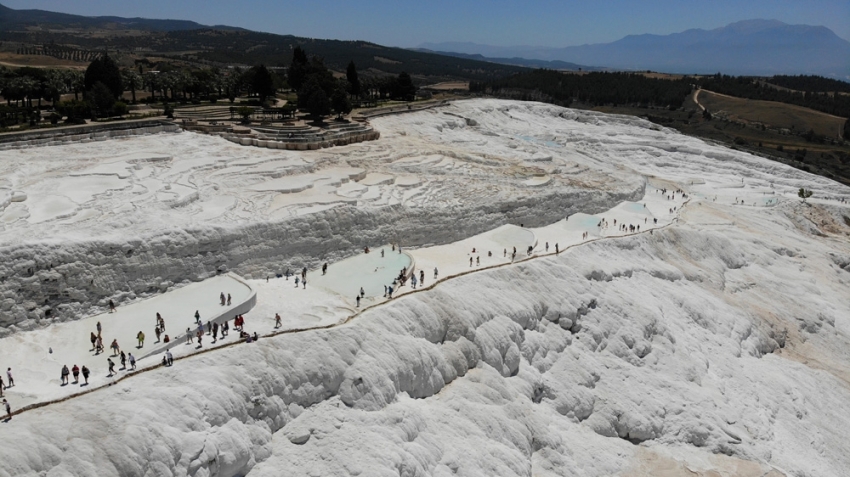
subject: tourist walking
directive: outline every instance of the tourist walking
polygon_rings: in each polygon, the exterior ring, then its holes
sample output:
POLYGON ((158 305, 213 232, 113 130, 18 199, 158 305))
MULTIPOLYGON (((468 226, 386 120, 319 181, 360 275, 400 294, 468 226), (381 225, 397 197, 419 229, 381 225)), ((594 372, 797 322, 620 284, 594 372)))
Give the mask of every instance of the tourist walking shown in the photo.
POLYGON ((361 299, 360 295, 356 295, 356 307, 358 307, 359 309, 361 299))
POLYGON ((325 262, 322 267, 322 274, 325 275, 327 271, 328 266, 327 262, 325 262))
POLYGON ((363 287, 360 287, 360 294, 361 298, 365 297, 365 291, 363 287))
POLYGON ((4 394, 3 391, 5 389, 5 385, 3 381, 2 376, 0 376, 0 397, 3 397, 4 394))
POLYGON ((173 365, 173 356, 170 350, 166 350, 166 355, 168 367, 173 365))
POLYGON ((223 292, 221 292, 220 295, 220 304, 221 306, 225 306, 226 300, 225 296, 223 292))
POLYGON ((219 325, 217 322, 213 324, 212 337, 213 335, 213 342, 216 342, 218 337, 219 325))
POLYGON ((194 315, 196 322, 200 322, 200 315, 198 310, 197 309, 194 315))
POLYGON ((136 368, 136 360, 132 353, 129 353, 128 356, 129 361, 131 369, 131 370, 135 370, 136 368))
POLYGON ((438 276, 438 270, 436 266, 434 269, 434 279, 436 280, 438 276))
POLYGON ((114 339, 110 347, 113 351, 113 356, 117 356, 120 351, 120 348, 117 342, 117 339, 114 339))
POLYGON ((7 416, 6 417, 6 421, 11 420, 12 416, 11 413, 11 409, 10 405, 6 399, 3 399, 3 404, 4 404, 7 416))
POLYGON ((78 384, 79 379, 80 369, 76 364, 74 364, 71 371, 74 378, 74 384, 78 384))
POLYGON ((90 350, 94 350, 96 349, 96 345, 97 337, 94 332, 91 332, 90 340, 92 345, 92 349, 90 350))
POLYGON ((63 365, 62 369, 61 370, 61 385, 64 385, 63 386, 68 384, 70 372, 68 367, 66 366, 68 365, 63 365))
MULTIPOLYGON (((275 328, 279 328, 282 326, 281 319, 279 313, 276 313, 275 316, 275 328)), ((359 301, 358 299, 358 303, 359 305, 359 301)))
POLYGON ((102 337, 98 335, 96 343, 96 356, 104 351, 104 347, 102 337))
POLYGON ((228 321, 225 320, 225 321, 222 326, 222 338, 226 337, 229 331, 229 326, 228 321))
POLYGON ((186 334, 187 339, 187 343, 185 344, 191 344, 192 340, 192 336, 191 329, 187 327, 186 334))
POLYGON ((144 333, 140 330, 137 335, 138 346, 136 347, 141 348, 142 348, 144 344, 144 341, 145 337, 144 333))
POLYGON ((127 359, 126 354, 122 351, 121 350, 120 356, 121 366, 122 364, 121 369, 126 369, 126 363, 127 359))
POLYGON ((108 304, 110 309, 110 313, 114 313, 116 311, 116 307, 113 301, 113 300, 110 299, 108 304))
POLYGON ((160 338, 161 332, 159 327, 158 325, 155 327, 156 343, 158 343, 160 342, 160 338))
POLYGON ((420 270, 420 279, 419 277, 420 286, 424 286, 425 282, 425 275, 424 270, 420 270))
POLYGON ((86 386, 88 383, 88 379, 90 372, 88 368, 84 365, 81 370, 86 386))
POLYGON ((227 300, 226 305, 229 306, 231 305, 231 296, 228 292, 227 296, 227 300))
POLYGON ((96 325, 97 335, 99 338, 101 335, 102 331, 102 327, 101 322, 98 321, 96 325))
POLYGON ((109 373, 108 377, 112 377, 115 373, 114 366, 114 362, 110 359, 112 358, 108 358, 108 367, 109 373))

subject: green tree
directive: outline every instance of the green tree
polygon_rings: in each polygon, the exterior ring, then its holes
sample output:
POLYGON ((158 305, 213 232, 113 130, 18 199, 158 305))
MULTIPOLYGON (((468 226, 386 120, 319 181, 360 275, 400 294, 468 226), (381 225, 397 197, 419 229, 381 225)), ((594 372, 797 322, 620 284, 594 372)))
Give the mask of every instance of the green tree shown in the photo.
POLYGON ((321 86, 316 77, 310 77, 302 87, 298 95, 298 103, 299 109, 308 113, 319 121, 324 116, 330 114, 331 110, 331 104, 327 94, 321 86))
POLYGON ((807 198, 811 197, 814 193, 810 190, 804 189, 805 188, 800 188, 798 192, 798 196, 805 202, 807 198))
POLYGON ((274 81, 270 72, 263 64, 252 67, 249 71, 250 78, 248 86, 251 92, 258 95, 261 102, 264 102, 266 98, 275 94, 274 81))
POLYGON ((237 114, 242 117, 242 124, 250 124, 250 118, 254 111, 254 109, 250 107, 246 106, 243 106, 236 108, 237 114))
POLYGON ((116 101, 115 97, 109 87, 103 83, 98 81, 93 86, 86 94, 88 100, 94 108, 97 116, 100 117, 105 117, 110 114, 116 101))
POLYGON ((106 55, 93 60, 86 70, 84 78, 84 91, 91 91, 98 82, 102 83, 112 95, 114 100, 120 97, 123 92, 122 80, 120 71, 116 62, 106 55))
POLYGON ((131 69, 122 71, 122 83, 131 91, 132 103, 136 103, 136 90, 143 88, 144 82, 143 84, 142 77, 134 70, 131 69))
POLYGON ((349 87, 349 91, 352 95, 360 97, 361 89, 361 85, 355 65, 353 61, 352 61, 347 65, 346 76, 349 87))
POLYGON ((406 101, 414 101, 417 89, 412 80, 409 74, 405 72, 401 72, 396 80, 395 89, 393 96, 406 101))
POLYGON ((352 108, 351 102, 344 88, 340 85, 333 93, 331 97, 331 105, 333 109, 338 115, 338 119, 342 119, 342 116, 351 112, 352 108))
POLYGON ((309 62, 306 52, 299 46, 296 46, 293 52, 293 56, 288 73, 288 82, 291 88, 297 91, 301 89, 306 79, 309 62))

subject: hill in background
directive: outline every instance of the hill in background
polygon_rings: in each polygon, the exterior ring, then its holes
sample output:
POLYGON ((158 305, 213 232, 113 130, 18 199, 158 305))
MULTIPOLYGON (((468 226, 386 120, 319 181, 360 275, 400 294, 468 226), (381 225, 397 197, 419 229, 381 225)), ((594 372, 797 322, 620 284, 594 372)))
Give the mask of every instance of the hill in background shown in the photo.
POLYGON ((359 71, 373 75, 398 74, 403 71, 430 81, 461 78, 482 80, 503 77, 523 71, 522 67, 472 59, 444 56, 433 53, 384 46, 364 41, 325 40, 257 32, 232 27, 208 26, 189 21, 110 17, 89 17, 36 10, 14 10, 0 5, 0 50, 10 54, 20 53, 49 55, 56 54, 64 58, 91 58, 93 52, 108 51, 111 56, 154 57, 180 60, 200 66, 217 66, 265 64, 269 66, 288 66, 295 46, 301 46, 311 55, 322 57, 329 68, 343 72, 350 61, 354 61, 359 71), (78 50, 87 54, 75 56, 71 50, 78 50))
POLYGON ((694 29, 668 35, 631 35, 611 43, 555 48, 521 46, 513 47, 500 47, 467 43, 424 43, 419 47, 437 51, 450 51, 467 54, 480 54, 489 58, 519 58, 550 61, 561 61, 583 64, 602 65, 613 69, 662 71, 671 73, 712 74, 717 72, 739 75, 814 74, 847 80, 850 76, 850 43, 823 26, 791 25, 774 20, 746 20, 712 30, 694 29))

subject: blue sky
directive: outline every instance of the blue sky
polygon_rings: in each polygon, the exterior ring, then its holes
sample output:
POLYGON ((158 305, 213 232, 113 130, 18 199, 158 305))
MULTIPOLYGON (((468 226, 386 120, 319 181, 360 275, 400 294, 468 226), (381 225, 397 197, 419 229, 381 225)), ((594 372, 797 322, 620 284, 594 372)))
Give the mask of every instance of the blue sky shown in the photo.
POLYGON ((0 0, 2 4, 15 9, 33 8, 85 15, 111 15, 134 17, 185 19, 205 24, 225 24, 260 31, 317 38, 360 39, 392 46, 412 47, 424 42, 465 41, 504 46, 517 45, 564 46, 614 41, 626 35, 643 33, 666 34, 693 28, 711 29, 741 20, 758 18, 775 19, 789 23, 827 26, 843 39, 850 39, 850 0, 678 0, 587 0, 583 1, 561 0, 469 0, 414 2, 403 0, 301 0, 297 1, 275 0, 0 0))

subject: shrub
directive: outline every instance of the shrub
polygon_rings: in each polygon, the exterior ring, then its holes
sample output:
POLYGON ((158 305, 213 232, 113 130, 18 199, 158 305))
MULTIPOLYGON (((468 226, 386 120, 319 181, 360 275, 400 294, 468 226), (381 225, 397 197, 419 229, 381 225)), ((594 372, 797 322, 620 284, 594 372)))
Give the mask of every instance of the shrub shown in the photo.
POLYGON ((118 116, 122 116, 126 115, 129 111, 129 109, 126 103, 122 102, 119 101, 114 104, 113 109, 113 114, 118 116))

